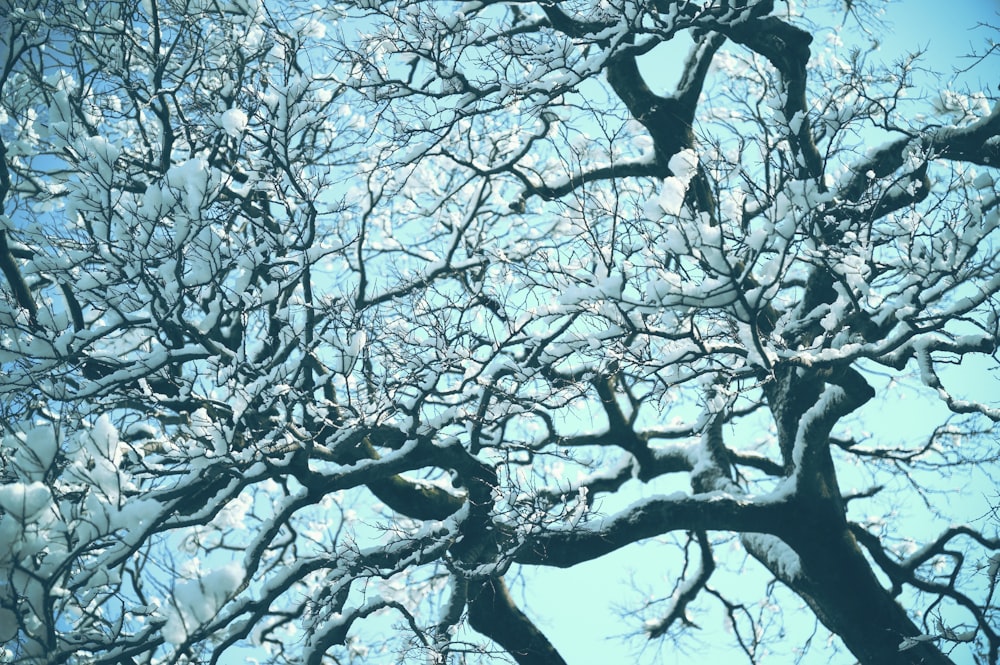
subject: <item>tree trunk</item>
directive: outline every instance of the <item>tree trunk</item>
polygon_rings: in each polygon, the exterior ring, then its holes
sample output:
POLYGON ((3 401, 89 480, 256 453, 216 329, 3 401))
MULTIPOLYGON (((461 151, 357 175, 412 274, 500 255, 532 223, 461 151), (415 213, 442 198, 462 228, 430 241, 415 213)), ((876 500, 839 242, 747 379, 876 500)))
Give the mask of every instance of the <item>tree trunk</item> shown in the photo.
POLYGON ((954 665, 933 643, 927 642, 903 651, 898 650, 901 642, 922 632, 910 619, 906 612, 880 583, 842 516, 830 515, 831 510, 801 511, 802 518, 791 525, 785 540, 799 556, 801 570, 797 576, 778 575, 783 571, 768 566, 786 585, 803 598, 823 624, 840 637, 862 665, 954 665))

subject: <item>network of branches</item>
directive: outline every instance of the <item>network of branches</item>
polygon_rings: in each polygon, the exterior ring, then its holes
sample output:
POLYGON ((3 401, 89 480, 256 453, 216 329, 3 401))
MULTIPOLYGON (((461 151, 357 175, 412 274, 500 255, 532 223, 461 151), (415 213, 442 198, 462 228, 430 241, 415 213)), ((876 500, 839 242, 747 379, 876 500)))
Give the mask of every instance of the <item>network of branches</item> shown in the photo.
MULTIPOLYGON (((1000 663, 998 516, 966 509, 997 475, 996 347, 998 343, 1000 107, 992 92, 950 88, 914 53, 888 64, 876 58, 881 1, 775 3, 771 0, 351 1, 314 4, 292 0, 0 0, 0 663, 146 665, 214 663, 567 663, 548 627, 573 621, 573 610, 512 582, 627 553, 658 568, 614 621, 637 642, 682 650, 699 633, 723 636, 751 664, 811 659, 885 665, 1000 663)), ((979 28, 970 74, 996 66, 990 25, 979 28)), ((611 565, 598 586, 624 581, 611 565)))

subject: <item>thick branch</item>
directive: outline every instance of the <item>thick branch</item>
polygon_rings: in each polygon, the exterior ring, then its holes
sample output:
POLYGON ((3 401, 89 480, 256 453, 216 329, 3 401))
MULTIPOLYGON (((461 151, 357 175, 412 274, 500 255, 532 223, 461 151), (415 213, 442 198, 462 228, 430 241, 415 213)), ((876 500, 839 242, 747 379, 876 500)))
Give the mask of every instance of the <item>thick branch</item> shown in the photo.
POLYGON ((953 665, 934 645, 926 642, 911 650, 899 651, 899 644, 906 638, 922 633, 911 621, 906 611, 879 582, 845 522, 840 525, 803 507, 796 513, 799 519, 785 538, 799 556, 801 568, 795 577, 778 577, 805 600, 825 626, 840 637, 862 665, 953 665))
MULTIPOLYGON (((651 91, 639 71, 635 55, 628 53, 617 56, 608 67, 607 74, 611 87, 624 103, 634 118, 646 128, 653 140, 657 163, 663 176, 671 175, 668 165, 671 158, 682 150, 695 147, 693 126, 698 101, 713 57, 725 40, 721 35, 713 33, 703 38, 689 55, 677 92, 669 97, 662 97, 651 91)), ((712 213, 715 207, 713 194, 703 171, 700 167, 689 191, 699 211, 712 213)))
POLYGON ((926 153, 928 159, 939 158, 973 163, 985 166, 1000 166, 1000 141, 990 140, 1000 135, 1000 105, 996 105, 988 116, 966 127, 928 127, 914 135, 903 136, 879 148, 866 159, 853 167, 853 177, 841 191, 844 197, 852 201, 858 200, 873 179, 887 178, 906 163, 911 149, 917 149, 926 153))
POLYGON ((8 282, 17 304, 27 312, 31 327, 36 326, 37 316, 37 306, 23 277, 15 262, 8 245, 6 230, 0 230, 0 268, 8 282))
POLYGON ((472 627, 504 648, 519 665, 565 665, 565 661, 547 638, 534 624, 514 603, 502 577, 492 577, 485 581, 475 594, 469 597, 469 620, 472 627))
MULTIPOLYGON (((809 33, 776 17, 770 16, 762 18, 727 24, 720 24, 717 29, 731 39, 766 57, 779 72, 785 85, 783 109, 783 115, 790 124, 790 141, 795 151, 801 155, 803 166, 800 178, 820 178, 823 171, 822 158, 815 144, 807 111, 808 107, 806 97, 807 75, 806 69, 810 56, 810 44, 813 38, 809 33)), ((821 179, 818 184, 823 187, 821 179)))
POLYGON ((718 493, 711 493, 680 498, 658 497, 639 504, 615 516, 607 518, 595 525, 549 530, 534 536, 515 556, 516 563, 568 567, 597 558, 632 543, 677 530, 700 531, 749 531, 772 533, 780 531, 790 508, 787 503, 767 502, 755 502, 718 493))
MULTIPOLYGON (((465 498, 448 492, 442 488, 425 483, 420 483, 406 479, 399 475, 392 475, 385 478, 374 479, 367 483, 367 487, 380 501, 393 510, 414 519, 430 519, 441 520, 457 511, 465 503, 465 498)), ((379 460, 380 456, 371 442, 371 437, 386 437, 393 447, 401 445, 406 436, 396 428, 383 428, 352 443, 345 442, 337 446, 332 458, 342 464, 352 463, 361 460, 379 460)))

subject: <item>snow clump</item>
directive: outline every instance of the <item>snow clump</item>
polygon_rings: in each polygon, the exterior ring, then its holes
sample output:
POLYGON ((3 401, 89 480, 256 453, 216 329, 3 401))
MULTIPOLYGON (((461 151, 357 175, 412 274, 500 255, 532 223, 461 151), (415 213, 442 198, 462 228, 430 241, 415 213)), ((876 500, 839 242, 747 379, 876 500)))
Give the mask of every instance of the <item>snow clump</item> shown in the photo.
POLYGON ((220 125, 226 133, 233 137, 238 137, 246 130, 248 122, 248 117, 242 109, 228 109, 220 115, 219 122, 220 125))

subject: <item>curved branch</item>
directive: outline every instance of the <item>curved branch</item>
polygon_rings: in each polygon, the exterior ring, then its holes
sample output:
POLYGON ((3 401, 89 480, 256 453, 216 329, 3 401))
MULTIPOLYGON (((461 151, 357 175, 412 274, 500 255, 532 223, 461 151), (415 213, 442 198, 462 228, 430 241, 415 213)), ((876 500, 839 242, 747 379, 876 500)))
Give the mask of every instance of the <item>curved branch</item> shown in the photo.
POLYGON ((648 635, 650 639, 655 639, 666 634, 674 623, 678 621, 685 625, 694 625, 687 617, 686 608, 699 594, 706 586, 715 568, 714 556, 705 531, 698 531, 696 536, 701 555, 699 568, 694 578, 681 581, 669 611, 665 617, 648 628, 648 635))
POLYGON ((807 113, 808 107, 806 98, 807 76, 806 68, 810 57, 811 34, 774 16, 738 22, 721 24, 716 28, 733 41, 744 45, 768 59, 780 73, 785 84, 785 97, 782 111, 791 131, 789 138, 793 149, 802 156, 802 166, 798 177, 818 179, 818 185, 822 190, 825 186, 822 181, 823 161, 813 137, 811 126, 807 113))
MULTIPOLYGON (((691 148, 694 144, 693 126, 697 97, 693 92, 699 93, 708 67, 697 66, 688 68, 685 73, 692 72, 686 90, 681 90, 679 96, 663 97, 652 92, 639 71, 636 56, 624 53, 613 60, 607 70, 608 81, 614 91, 625 104, 632 116, 648 130, 653 140, 659 165, 665 169, 670 158, 685 148, 691 148), (700 72, 701 78, 694 78, 700 72)), ((716 38, 701 52, 713 54, 722 43, 722 39, 716 38)), ((669 170, 665 170, 663 175, 669 175, 669 170)), ((704 59, 710 62, 710 56, 704 59)))
MULTIPOLYGON (((464 505, 466 499, 436 486, 409 480, 397 474, 386 477, 376 477, 366 483, 369 490, 390 509, 414 519, 441 520, 453 514, 464 505)), ((381 428, 366 435, 358 434, 338 444, 333 452, 319 455, 342 464, 351 464, 364 460, 378 461, 382 459, 372 443, 372 437, 384 438, 391 448, 403 445, 406 436, 394 428, 381 428)), ((321 475, 311 474, 299 479, 305 484, 319 489, 330 480, 321 475)), ((422 459, 411 464, 409 468, 417 468, 429 460, 422 459)))
POLYGON ((963 128, 931 126, 891 141, 876 150, 865 159, 852 167, 853 176, 841 190, 842 196, 853 201, 858 200, 873 179, 887 178, 906 163, 908 158, 908 149, 912 146, 927 153, 932 157, 968 162, 984 166, 1000 166, 1000 142, 991 140, 1000 135, 1000 104, 994 106, 989 116, 963 128))
POLYGON ((677 498, 659 497, 642 502, 612 517, 606 518, 593 525, 580 525, 570 528, 551 529, 532 536, 513 558, 517 563, 563 567, 568 567, 596 558, 630 544, 676 530, 702 531, 747 531, 775 534, 782 532, 792 505, 786 502, 742 499, 725 494, 714 492, 677 498))
POLYGON ((662 170, 655 165, 644 162, 620 162, 570 175, 565 182, 554 185, 534 185, 526 176, 515 170, 511 170, 525 186, 526 192, 509 207, 516 212, 523 212, 526 208, 525 202, 528 195, 535 195, 545 200, 554 200, 564 196, 589 183, 620 178, 635 177, 659 177, 663 175, 662 170))
MULTIPOLYGON (((0 268, 7 280, 17 305, 27 312, 30 326, 33 330, 37 325, 37 306, 23 277, 15 262, 7 241, 7 234, 5 230, 0 230, 0 268)), ((0 159, 3 159, 3 153, 0 151, 0 159)), ((0 150, 2 150, 2 144, 0 144, 0 150)), ((1 173, 6 169, 0 169, 1 173)))

